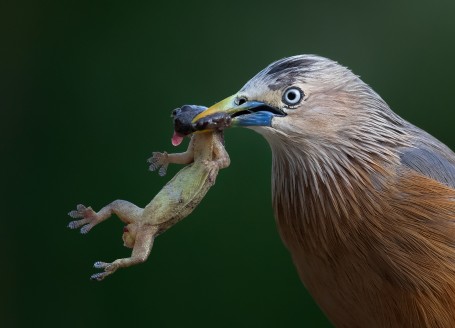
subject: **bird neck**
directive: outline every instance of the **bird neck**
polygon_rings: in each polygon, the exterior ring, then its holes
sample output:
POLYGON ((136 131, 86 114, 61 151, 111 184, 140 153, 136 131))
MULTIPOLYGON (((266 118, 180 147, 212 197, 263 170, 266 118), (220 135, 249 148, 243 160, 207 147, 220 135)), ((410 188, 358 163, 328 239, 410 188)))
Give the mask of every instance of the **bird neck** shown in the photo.
MULTIPOLYGON (((275 216, 284 241, 299 247, 303 245, 320 251, 326 246, 333 245, 333 240, 349 242, 349 237, 366 213, 377 213, 381 211, 378 198, 382 190, 386 190, 389 177, 394 174, 394 168, 399 162, 398 151, 388 146, 383 152, 368 152, 369 147, 358 144, 354 152, 352 145, 345 145, 341 143, 335 146, 331 145, 326 147, 322 144, 315 146, 308 143, 292 143, 282 135, 262 133, 269 142, 273 155, 273 162, 272 187, 275 216)), ((327 248, 327 253, 332 252, 327 248)))

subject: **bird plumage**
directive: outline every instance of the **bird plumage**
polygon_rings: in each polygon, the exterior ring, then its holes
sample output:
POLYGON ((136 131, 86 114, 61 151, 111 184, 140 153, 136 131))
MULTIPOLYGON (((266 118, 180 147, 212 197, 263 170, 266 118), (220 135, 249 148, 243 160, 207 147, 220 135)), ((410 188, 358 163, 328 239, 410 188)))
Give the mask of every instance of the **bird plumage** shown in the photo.
POLYGON ((304 99, 299 107, 284 109, 288 116, 274 118, 270 127, 254 127, 270 144, 273 155, 272 190, 276 220, 282 239, 289 250, 303 282, 322 309, 337 327, 455 327, 455 155, 450 149, 430 135, 409 123, 393 112, 379 95, 348 69, 329 59, 311 55, 302 55, 283 59, 270 65, 250 80, 236 95, 245 99, 262 101, 272 106, 283 108, 280 95, 290 86, 298 86, 304 91, 304 99))

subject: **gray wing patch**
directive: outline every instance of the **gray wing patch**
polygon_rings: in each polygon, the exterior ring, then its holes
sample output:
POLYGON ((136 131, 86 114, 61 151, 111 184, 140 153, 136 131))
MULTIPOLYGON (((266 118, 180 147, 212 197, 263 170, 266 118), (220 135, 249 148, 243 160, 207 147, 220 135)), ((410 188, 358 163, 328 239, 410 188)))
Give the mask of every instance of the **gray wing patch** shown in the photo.
POLYGON ((424 148, 409 148, 401 152, 401 163, 416 171, 428 177, 453 188, 455 188, 455 161, 451 162, 440 154, 424 148))

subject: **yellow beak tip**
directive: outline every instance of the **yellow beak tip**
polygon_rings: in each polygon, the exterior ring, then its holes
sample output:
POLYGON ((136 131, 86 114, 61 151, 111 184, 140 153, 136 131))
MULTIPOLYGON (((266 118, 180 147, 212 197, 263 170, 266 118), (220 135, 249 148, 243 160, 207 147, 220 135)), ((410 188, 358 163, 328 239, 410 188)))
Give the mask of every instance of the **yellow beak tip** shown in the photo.
POLYGON ((194 123, 200 119, 219 112, 228 112, 231 108, 235 107, 234 100, 236 96, 234 95, 233 95, 219 102, 200 113, 192 120, 192 123, 194 123))

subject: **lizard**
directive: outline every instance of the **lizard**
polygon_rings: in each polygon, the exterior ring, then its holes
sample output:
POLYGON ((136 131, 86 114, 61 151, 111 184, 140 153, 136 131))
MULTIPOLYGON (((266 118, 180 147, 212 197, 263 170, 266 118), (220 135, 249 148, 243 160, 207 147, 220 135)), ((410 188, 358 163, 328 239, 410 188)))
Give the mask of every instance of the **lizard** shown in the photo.
POLYGON ((155 238, 190 214, 214 184, 219 170, 228 167, 230 163, 230 158, 224 147, 223 129, 231 124, 231 118, 227 115, 216 115, 192 122, 195 116, 207 108, 202 106, 186 105, 172 111, 172 115, 174 123, 174 134, 172 138, 172 144, 177 147, 186 135, 191 137, 187 151, 179 153, 154 152, 152 157, 148 159, 151 171, 158 170, 160 176, 165 176, 168 164, 188 164, 177 173, 143 209, 128 201, 122 200, 116 200, 105 206, 96 213, 92 208, 79 204, 76 209, 67 214, 71 217, 78 220, 71 221, 68 226, 71 230, 80 228, 81 234, 86 234, 96 225, 106 220, 113 214, 117 215, 126 225, 123 229, 123 234, 122 238, 125 246, 133 249, 130 257, 117 259, 111 263, 99 261, 94 263, 94 267, 103 271, 92 275, 91 279, 99 281, 112 274, 119 269, 145 262, 150 254, 155 238))

